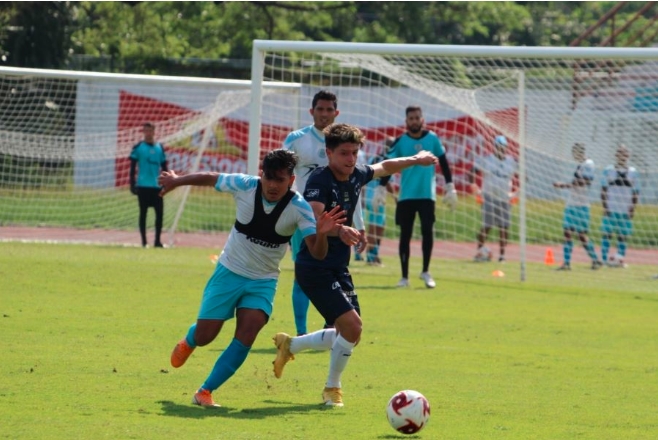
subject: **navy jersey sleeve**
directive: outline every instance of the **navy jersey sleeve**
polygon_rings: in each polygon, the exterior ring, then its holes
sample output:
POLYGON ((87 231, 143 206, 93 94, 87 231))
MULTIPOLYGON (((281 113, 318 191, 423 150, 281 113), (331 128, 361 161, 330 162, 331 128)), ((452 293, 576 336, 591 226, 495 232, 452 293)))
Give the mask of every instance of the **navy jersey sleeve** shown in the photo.
POLYGON ((316 168, 308 178, 304 192, 304 198, 309 202, 319 202, 325 204, 325 210, 331 209, 331 182, 328 178, 328 174, 324 172, 325 168, 321 166, 320 168, 316 168))

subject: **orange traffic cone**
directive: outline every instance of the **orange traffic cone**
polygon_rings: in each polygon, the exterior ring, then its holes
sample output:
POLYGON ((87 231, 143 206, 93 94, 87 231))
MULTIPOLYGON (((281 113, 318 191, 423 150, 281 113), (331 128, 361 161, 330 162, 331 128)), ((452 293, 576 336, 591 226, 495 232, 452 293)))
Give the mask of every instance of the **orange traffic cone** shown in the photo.
POLYGON ((499 270, 496 270, 492 272, 492 276, 497 277, 504 277, 505 275, 503 271, 499 270))
POLYGON ((551 248, 547 248, 546 250, 544 262, 547 265, 551 265, 555 264, 554 256, 553 251, 551 248))

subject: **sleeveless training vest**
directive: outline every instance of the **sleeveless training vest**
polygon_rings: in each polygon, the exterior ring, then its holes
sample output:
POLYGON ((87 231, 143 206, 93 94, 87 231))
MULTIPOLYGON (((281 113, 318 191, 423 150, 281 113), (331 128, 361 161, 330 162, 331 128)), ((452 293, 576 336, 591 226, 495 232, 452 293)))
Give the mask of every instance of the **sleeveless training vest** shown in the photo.
POLYGON ((262 200, 262 186, 259 180, 255 194, 254 211, 251 221, 247 224, 243 224, 236 220, 234 225, 237 231, 247 236, 250 241, 266 246, 277 247, 282 244, 288 243, 293 235, 283 236, 278 234, 275 230, 275 226, 280 216, 295 194, 293 191, 289 191, 276 205, 270 214, 265 213, 262 200))

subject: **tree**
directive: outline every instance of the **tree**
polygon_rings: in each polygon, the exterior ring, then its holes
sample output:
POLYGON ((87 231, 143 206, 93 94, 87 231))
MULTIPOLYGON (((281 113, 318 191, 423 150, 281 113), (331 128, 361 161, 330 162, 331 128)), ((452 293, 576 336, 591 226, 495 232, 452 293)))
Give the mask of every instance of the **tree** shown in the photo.
POLYGON ((23 67, 58 68, 63 66, 68 56, 70 41, 71 26, 73 22, 72 5, 68 2, 3 2, 0 11, 0 15, 5 32, 0 35, 0 44, 2 54, 8 65, 23 67))

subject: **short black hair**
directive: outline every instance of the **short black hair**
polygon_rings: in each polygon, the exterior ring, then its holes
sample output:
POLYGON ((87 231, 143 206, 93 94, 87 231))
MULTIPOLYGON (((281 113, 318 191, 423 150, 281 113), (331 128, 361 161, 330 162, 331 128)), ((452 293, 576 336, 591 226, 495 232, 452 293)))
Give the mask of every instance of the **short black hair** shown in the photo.
POLYGON ((419 106, 415 105, 411 105, 407 107, 405 111, 405 115, 408 116, 410 112, 418 111, 422 113, 422 108, 419 106))
POLYGON ((354 143, 362 146, 365 139, 365 136, 358 127, 344 123, 338 123, 327 126, 323 131, 325 138, 325 145, 328 150, 335 150, 340 145, 344 143, 354 143))
POLYGON ((335 94, 326 90, 321 90, 314 95, 312 102, 312 108, 315 108, 319 100, 324 100, 333 102, 334 108, 335 109, 337 109, 337 98, 335 94))
POLYGON ((286 170, 291 177, 294 173, 294 169, 297 163, 297 157, 293 151, 282 149, 276 149, 267 153, 263 159, 262 166, 263 174, 268 178, 274 178, 276 173, 281 170, 286 170))

